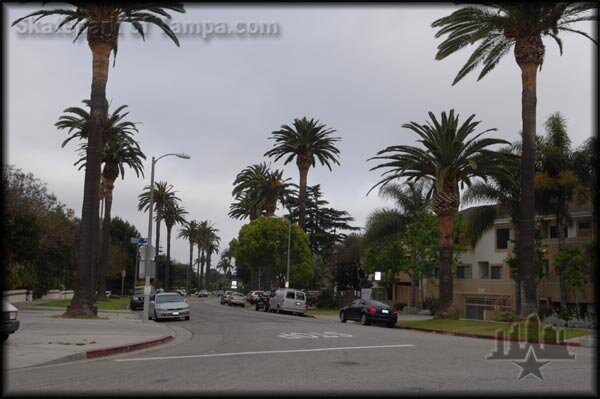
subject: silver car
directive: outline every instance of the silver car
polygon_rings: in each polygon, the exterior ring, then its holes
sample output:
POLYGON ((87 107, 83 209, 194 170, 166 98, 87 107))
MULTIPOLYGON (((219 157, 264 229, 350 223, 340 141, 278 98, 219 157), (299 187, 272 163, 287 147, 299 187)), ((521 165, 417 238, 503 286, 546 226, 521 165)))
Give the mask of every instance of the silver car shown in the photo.
POLYGON ((181 297, 178 293, 172 292, 164 292, 162 293, 158 293, 150 299, 148 310, 148 317, 157 321, 164 319, 176 319, 183 318, 188 321, 190 317, 190 308, 185 299, 181 297))
POLYGON ((229 297, 228 305, 231 306, 239 306, 244 307, 246 298, 245 297, 242 293, 237 292, 233 292, 229 297))

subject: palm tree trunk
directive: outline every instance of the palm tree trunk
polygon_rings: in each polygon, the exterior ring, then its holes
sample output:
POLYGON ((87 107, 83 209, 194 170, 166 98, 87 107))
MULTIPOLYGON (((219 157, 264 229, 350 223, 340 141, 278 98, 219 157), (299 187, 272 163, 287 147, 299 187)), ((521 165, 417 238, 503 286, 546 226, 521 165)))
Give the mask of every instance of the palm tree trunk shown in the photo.
POLYGON ((206 268, 204 284, 204 285, 205 290, 208 286, 208 276, 211 265, 211 255, 212 251, 210 249, 207 251, 206 260, 206 268))
POLYGON ((304 157, 298 156, 297 165, 299 169, 300 178, 299 185, 299 225, 304 231, 305 227, 306 202, 307 198, 307 176, 310 165, 309 160, 304 157))
POLYGON ((414 266, 416 262, 416 255, 414 250, 412 251, 411 252, 411 262, 413 266, 411 274, 411 291, 410 306, 412 307, 416 307, 417 295, 417 289, 418 281, 417 272, 414 267, 414 266))
POLYGON ((187 270, 186 271, 186 295, 189 295, 189 276, 190 268, 193 274, 193 256, 194 242, 190 240, 190 245, 189 262, 189 266, 187 270))
POLYGON ((453 304, 453 280, 452 269, 453 247, 454 214, 444 214, 439 217, 439 249, 440 253, 439 262, 439 284, 440 314, 450 310, 453 304))
MULTIPOLYGON (((520 278, 520 270, 521 266, 518 263, 518 267, 514 274, 515 288, 515 314, 519 315, 521 311, 521 304, 522 286, 520 278)), ((519 230, 518 225, 513 219, 514 237, 514 242, 519 242, 519 230)))
POLYGON ((167 226, 167 260, 165 268, 165 283, 164 283, 166 292, 167 291, 169 291, 170 287, 169 283, 170 273, 171 262, 170 261, 170 249, 171 231, 173 226, 167 226))
MULTIPOLYGON (((558 243, 557 248, 559 252, 564 248, 565 242, 565 230, 564 218, 559 211, 556 216, 556 221, 557 239, 558 243)), ((568 294, 562 271, 563 270, 557 270, 558 272, 561 304, 561 307, 566 307, 568 302, 568 294)))
POLYGON ((95 306, 96 270, 98 248, 99 212, 99 184, 101 173, 102 150, 101 145, 102 124, 108 111, 108 104, 106 100, 106 87, 108 76, 109 57, 112 50, 112 41, 94 41, 92 36, 97 29, 90 31, 91 25, 88 29, 88 43, 92 53, 93 74, 92 76, 90 114, 84 185, 84 190, 78 257, 74 287, 75 292, 70 305, 67 308, 67 313, 72 314, 97 315, 97 307, 95 306))
POLYGON ((204 273, 205 255, 205 249, 202 249, 200 257, 200 281, 202 285, 202 286, 198 288, 204 289, 204 273))
POLYGON ((100 266, 98 272, 97 300, 104 299, 106 298, 104 294, 107 288, 106 279, 109 261, 110 237, 111 213, 114 185, 114 180, 109 179, 105 179, 105 192, 104 209, 105 207, 102 231, 102 242, 100 266))
MULTIPOLYGON (((534 184, 536 144, 535 140, 536 132, 536 81, 538 64, 534 62, 519 63, 522 74, 522 151, 520 173, 521 184, 520 197, 520 231, 519 240, 520 262, 519 276, 522 286, 522 300, 520 317, 524 318, 537 312, 536 293, 535 250, 535 207, 534 184)), ((517 45, 514 52, 517 53, 517 45)))

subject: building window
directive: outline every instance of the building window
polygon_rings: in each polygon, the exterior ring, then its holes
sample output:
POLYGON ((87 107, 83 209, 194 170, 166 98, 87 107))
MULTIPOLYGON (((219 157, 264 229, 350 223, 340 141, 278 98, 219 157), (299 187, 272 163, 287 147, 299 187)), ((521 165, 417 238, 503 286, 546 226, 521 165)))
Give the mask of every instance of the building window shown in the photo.
POLYGON ((502 275, 503 267, 501 266, 492 266, 491 269, 491 279, 502 279, 502 275))
POLYGON ((545 276, 549 274, 549 260, 547 259, 543 259, 542 262, 542 272, 543 276, 545 276))
POLYGON ((507 249, 510 238, 510 229, 508 228, 498 228, 500 229, 496 229, 496 249, 507 249))
MULTIPOLYGON (((557 230, 556 225, 552 225, 554 226, 550 226, 550 238, 558 238, 557 235, 557 230)), ((564 228, 565 236, 565 238, 568 238, 568 228, 566 225, 564 228)))
POLYGON ((457 269, 456 273, 456 277, 460 279, 472 279, 471 266, 458 266, 457 269))
POLYGON ((577 227, 578 225, 577 233, 578 237, 591 237, 592 235, 592 226, 590 221, 581 221, 583 222, 578 222, 577 227))

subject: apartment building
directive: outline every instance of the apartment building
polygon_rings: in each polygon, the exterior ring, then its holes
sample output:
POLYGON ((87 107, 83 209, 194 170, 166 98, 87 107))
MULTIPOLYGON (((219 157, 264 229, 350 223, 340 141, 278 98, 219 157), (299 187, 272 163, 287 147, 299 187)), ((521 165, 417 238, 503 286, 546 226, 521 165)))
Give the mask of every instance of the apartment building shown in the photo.
MULTIPOLYGON (((503 217, 496 220, 493 227, 484 234, 474 249, 458 254, 458 263, 455 270, 454 285, 454 304, 464 318, 486 320, 494 319, 497 313, 508 310, 515 311, 516 286, 506 260, 512 254, 514 234, 514 229, 509 218, 503 217)), ((554 265, 554 257, 558 249, 555 218, 548 215, 539 215, 537 219, 540 227, 544 254, 544 277, 538 281, 538 296, 540 304, 560 305, 560 295, 559 282, 554 265)), ((571 204, 569 208, 572 221, 567 228, 565 246, 583 247, 592 240, 592 206, 581 207, 571 204)), ((401 280, 395 287, 396 302, 408 303, 410 284, 408 276, 401 276, 401 280)), ((594 286, 590 283, 585 288, 583 295, 578 295, 579 305, 590 311, 594 311, 594 286)), ((425 296, 438 296, 438 278, 431 278, 422 283, 425 296)), ((464 217, 468 217, 475 208, 469 208, 462 211, 464 217)), ((568 292, 569 303, 575 303, 575 298, 572 292, 568 292)))

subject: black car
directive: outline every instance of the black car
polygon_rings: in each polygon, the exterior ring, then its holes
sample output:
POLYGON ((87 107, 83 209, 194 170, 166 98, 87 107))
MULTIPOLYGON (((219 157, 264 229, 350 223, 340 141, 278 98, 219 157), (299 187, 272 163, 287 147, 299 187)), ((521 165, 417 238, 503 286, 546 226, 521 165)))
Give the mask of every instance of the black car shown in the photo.
MULTIPOLYGON (((143 309, 144 303, 144 286, 137 286, 134 290, 133 294, 130 301, 130 305, 129 306, 131 310, 134 310, 143 309)), ((150 296, 156 295, 155 294, 155 290, 153 286, 149 286, 151 287, 151 291, 150 296)))
POLYGON ((275 295, 276 289, 271 289, 263 292, 259 294, 257 298, 254 302, 256 311, 262 310, 266 312, 269 310, 270 304, 270 299, 275 295))
POLYGON ((364 325, 369 325, 373 322, 378 322, 383 323, 392 329, 397 321, 397 310, 380 302, 372 300, 358 299, 341 309, 339 316, 341 322, 344 323, 348 320, 355 320, 364 325))
POLYGON ((2 302, 2 323, 1 334, 2 342, 6 341, 10 335, 18 330, 20 323, 18 319, 18 309, 8 302, 4 300, 2 302))

